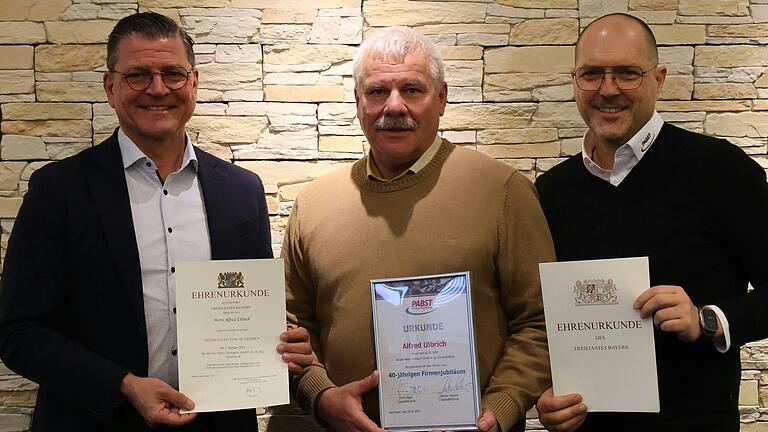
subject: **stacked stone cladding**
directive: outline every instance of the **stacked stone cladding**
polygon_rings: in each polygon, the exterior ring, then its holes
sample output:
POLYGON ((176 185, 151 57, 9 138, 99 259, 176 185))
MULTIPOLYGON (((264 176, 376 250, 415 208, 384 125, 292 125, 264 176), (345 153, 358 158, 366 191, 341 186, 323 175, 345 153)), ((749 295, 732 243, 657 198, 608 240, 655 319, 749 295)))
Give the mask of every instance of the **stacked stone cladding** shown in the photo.
MULTIPOLYGON (((768 168, 768 0, 472 0, 450 1, 388 0, 117 0, 0 0, 0 243, 2 255, 31 172, 47 163, 66 157, 103 140, 118 124, 101 88, 107 36, 117 19, 137 11, 152 10, 171 16, 193 35, 200 78, 199 102, 188 129, 200 147, 260 174, 265 183, 276 251, 281 243, 284 225, 297 192, 312 179, 362 156, 367 148, 355 111, 351 59, 363 38, 387 25, 409 25, 436 41, 445 59, 450 102, 441 123, 441 134, 457 144, 470 147, 514 166, 533 178, 579 150, 585 127, 575 108, 570 75, 578 30, 605 12, 629 12, 649 22, 660 44, 660 63, 668 66, 669 73, 658 109, 664 119, 688 129, 727 138, 768 168)), ((742 348, 743 377, 740 401, 743 431, 768 431, 768 342, 756 342, 742 348)), ((37 386, 0 366, 0 431, 28 431, 37 386)), ((293 406, 273 409, 261 417, 263 431, 321 431, 302 411, 293 406)), ((543 429, 531 412, 526 429, 543 429)))

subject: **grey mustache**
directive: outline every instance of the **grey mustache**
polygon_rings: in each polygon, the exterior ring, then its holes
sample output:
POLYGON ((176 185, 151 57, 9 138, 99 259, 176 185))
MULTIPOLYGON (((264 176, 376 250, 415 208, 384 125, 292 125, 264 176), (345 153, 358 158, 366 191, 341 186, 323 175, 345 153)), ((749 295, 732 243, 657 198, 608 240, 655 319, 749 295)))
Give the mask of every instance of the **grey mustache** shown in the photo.
POLYGON ((379 130, 415 130, 418 126, 416 121, 409 117, 403 116, 397 116, 383 115, 378 118, 374 125, 375 128, 379 130))

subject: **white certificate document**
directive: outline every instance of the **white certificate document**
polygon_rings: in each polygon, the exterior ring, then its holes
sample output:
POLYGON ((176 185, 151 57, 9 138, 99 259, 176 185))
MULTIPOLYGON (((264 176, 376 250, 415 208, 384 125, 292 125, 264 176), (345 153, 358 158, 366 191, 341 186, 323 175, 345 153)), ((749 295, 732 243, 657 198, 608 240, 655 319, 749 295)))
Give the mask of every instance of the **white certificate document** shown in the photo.
POLYGON ((371 294, 374 318, 374 330, 378 369, 381 377, 379 388, 381 426, 389 431, 428 431, 433 429, 458 430, 475 430, 480 411, 469 277, 467 272, 408 278, 371 280, 371 294))
POLYGON ((288 369, 276 350, 280 335, 286 328, 286 319, 283 259, 259 259, 191 262, 177 262, 176 267, 176 295, 179 377, 179 390, 195 402, 194 412, 221 411, 289 404, 288 369))
POLYGON ((620 412, 659 412, 659 400, 655 350, 652 318, 642 319, 639 312, 632 307, 636 298, 650 287, 648 257, 549 263, 539 264, 552 372, 553 389, 556 396, 572 393, 580 393, 589 411, 620 412))

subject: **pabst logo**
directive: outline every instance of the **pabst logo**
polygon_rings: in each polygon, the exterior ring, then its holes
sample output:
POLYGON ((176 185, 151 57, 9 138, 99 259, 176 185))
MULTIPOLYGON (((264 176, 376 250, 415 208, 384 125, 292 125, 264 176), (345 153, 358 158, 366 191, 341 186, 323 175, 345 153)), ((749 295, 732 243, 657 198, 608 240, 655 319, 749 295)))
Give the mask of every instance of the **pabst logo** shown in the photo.
POLYGON ((433 305, 434 297, 427 298, 410 298, 410 305, 406 309, 406 313, 413 315, 423 315, 434 311, 435 309, 433 305))

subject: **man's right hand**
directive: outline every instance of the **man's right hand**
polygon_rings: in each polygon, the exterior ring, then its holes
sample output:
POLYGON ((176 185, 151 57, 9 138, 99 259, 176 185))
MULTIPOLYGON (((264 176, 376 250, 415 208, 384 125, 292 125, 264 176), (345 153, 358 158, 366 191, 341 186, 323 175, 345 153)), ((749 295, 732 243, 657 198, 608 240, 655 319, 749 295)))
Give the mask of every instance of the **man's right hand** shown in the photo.
POLYGON ((196 417, 196 413, 180 414, 179 409, 190 410, 194 408, 194 402, 183 394, 177 391, 163 381, 155 378, 142 378, 129 373, 122 380, 120 390, 144 419, 150 427, 156 427, 161 425, 172 426, 180 426, 188 423, 196 417))
POLYGON ((583 398, 578 394, 571 394, 555 397, 553 393, 553 389, 549 387, 539 398, 536 404, 540 422, 551 432, 573 432, 585 421, 587 413, 587 406, 581 402, 583 398))
POLYGON ((362 395, 367 392, 376 388, 379 382, 379 373, 375 370, 371 375, 360 380, 349 383, 341 387, 331 388, 321 393, 316 403, 316 414, 329 424, 334 431, 341 432, 384 432, 364 412, 362 406, 362 395))

